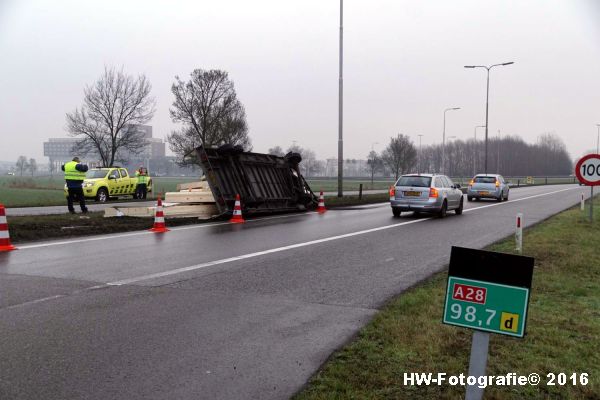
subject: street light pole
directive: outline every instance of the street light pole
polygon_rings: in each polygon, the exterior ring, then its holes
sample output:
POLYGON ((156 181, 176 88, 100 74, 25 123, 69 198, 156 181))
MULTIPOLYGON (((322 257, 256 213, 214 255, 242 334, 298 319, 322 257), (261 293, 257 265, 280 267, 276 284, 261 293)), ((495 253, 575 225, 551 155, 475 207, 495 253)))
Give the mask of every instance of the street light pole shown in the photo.
POLYGON ((455 107, 451 108, 448 108, 444 110, 443 126, 443 133, 442 152, 442 156, 441 173, 445 173, 445 142, 446 136, 445 138, 446 124, 446 113, 447 111, 458 110, 461 108, 459 107, 455 107))
POLYGON ((475 143, 474 146, 475 148, 473 160, 473 175, 474 177, 476 173, 476 169, 477 151, 477 128, 485 128, 485 125, 481 125, 479 126, 475 126, 474 133, 474 139, 475 143))
POLYGON ((484 171, 487 175, 488 161, 488 133, 489 121, 488 117, 489 113, 489 77, 490 71, 493 67, 500 66, 504 66, 514 64, 514 62, 508 62, 506 63, 496 64, 489 66, 484 66, 474 65, 464 66, 464 68, 485 68, 487 71, 486 97, 486 119, 485 128, 486 126, 485 135, 485 154, 484 171))
POLYGON ((338 197, 343 197, 343 118, 343 0, 340 0, 340 16, 339 39, 339 90, 338 97, 339 95, 338 129, 339 133, 338 144, 338 197))
POLYGON ((422 141, 422 137, 425 135, 421 134, 418 134, 419 140, 419 149, 417 167, 418 171, 416 172, 419 174, 421 170, 421 163, 422 145, 421 147, 422 141))

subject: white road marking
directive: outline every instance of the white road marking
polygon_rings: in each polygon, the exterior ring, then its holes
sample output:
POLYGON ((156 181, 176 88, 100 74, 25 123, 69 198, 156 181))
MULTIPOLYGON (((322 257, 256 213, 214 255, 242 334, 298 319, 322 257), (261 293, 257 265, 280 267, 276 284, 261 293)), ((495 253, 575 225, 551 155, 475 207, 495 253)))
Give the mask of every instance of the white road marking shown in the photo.
POLYGON ((163 272, 136 277, 114 282, 107 283, 107 285, 123 285, 130 284, 146 280, 158 278, 200 269, 212 266, 256 257, 260 256, 284 251, 313 245, 341 239, 388 229, 421 222, 432 219, 432 217, 415 220, 389 225, 329 237, 295 244, 247 254, 213 261, 163 272))
POLYGON ((1 309, 2 310, 7 310, 35 304, 65 297, 68 295, 64 295, 60 294, 62 295, 56 295, 38 299, 8 306, 1 309))
MULTIPOLYGON (((363 230, 348 233, 305 242, 298 243, 243 255, 217 260, 157 273, 130 278, 118 281, 106 283, 107 285, 114 286, 133 284, 143 281, 165 277, 191 271, 193 271, 209 267, 252 258, 318 244, 347 238, 366 234, 395 228, 401 226, 424 222, 432 219, 434 217, 430 217, 414 220, 363 230)), ((569 190, 573 190, 573 188, 569 188, 560 190, 526 197, 509 202, 505 202, 487 205, 469 209, 464 211, 469 211, 496 206, 505 205, 534 198, 540 197, 562 192, 569 190)))
POLYGON ((517 199, 511 200, 504 202, 500 202, 482 206, 466 209, 465 208, 463 212, 467 212, 480 209, 497 206, 504 205, 506 205, 517 202, 531 199, 548 195, 563 192, 565 191, 577 189, 578 188, 566 188, 568 189, 564 189, 546 193, 539 194, 517 199))

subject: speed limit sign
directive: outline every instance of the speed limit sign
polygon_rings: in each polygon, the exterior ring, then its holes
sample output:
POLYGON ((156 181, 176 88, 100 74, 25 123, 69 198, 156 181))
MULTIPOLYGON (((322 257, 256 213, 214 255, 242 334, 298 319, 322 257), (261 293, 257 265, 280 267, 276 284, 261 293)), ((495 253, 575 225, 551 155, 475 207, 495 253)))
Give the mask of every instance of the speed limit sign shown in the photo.
POLYGON ((595 186, 600 185, 600 154, 589 154, 580 159, 576 165, 575 172, 578 179, 582 184, 590 186, 595 186))

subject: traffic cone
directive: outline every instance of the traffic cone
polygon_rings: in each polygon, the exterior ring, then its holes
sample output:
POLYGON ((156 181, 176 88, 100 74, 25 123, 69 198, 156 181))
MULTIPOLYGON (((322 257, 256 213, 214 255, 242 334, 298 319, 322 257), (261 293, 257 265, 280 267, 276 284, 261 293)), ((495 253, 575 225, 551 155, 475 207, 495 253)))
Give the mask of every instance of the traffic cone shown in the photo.
POLYGON ((233 213, 232 217, 229 222, 232 223, 243 223, 246 221, 243 219, 241 207, 240 198, 239 194, 236 194, 236 196, 233 213))
POLYGON ((163 211, 162 202, 160 195, 159 194, 157 201, 156 211, 154 224, 150 231, 157 233, 162 233, 170 231, 168 230, 170 229, 166 228, 163 211))
POLYGON ((5 209, 4 205, 0 204, 0 252, 10 251, 17 249, 11 244, 10 240, 9 231, 7 221, 5 213, 5 209))
POLYGON ((327 211, 325 207, 324 196, 322 190, 320 193, 318 205, 317 210, 318 213, 322 214, 326 212, 327 211))

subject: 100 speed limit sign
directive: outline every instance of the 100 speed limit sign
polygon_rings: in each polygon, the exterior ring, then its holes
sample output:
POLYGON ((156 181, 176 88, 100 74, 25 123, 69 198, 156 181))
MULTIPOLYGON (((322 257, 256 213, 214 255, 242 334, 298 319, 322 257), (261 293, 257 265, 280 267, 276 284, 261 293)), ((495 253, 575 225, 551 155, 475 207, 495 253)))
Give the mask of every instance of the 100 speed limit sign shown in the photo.
POLYGON ((600 185, 600 154, 589 154, 580 159, 576 165, 575 172, 578 179, 582 184, 592 186, 600 185))

